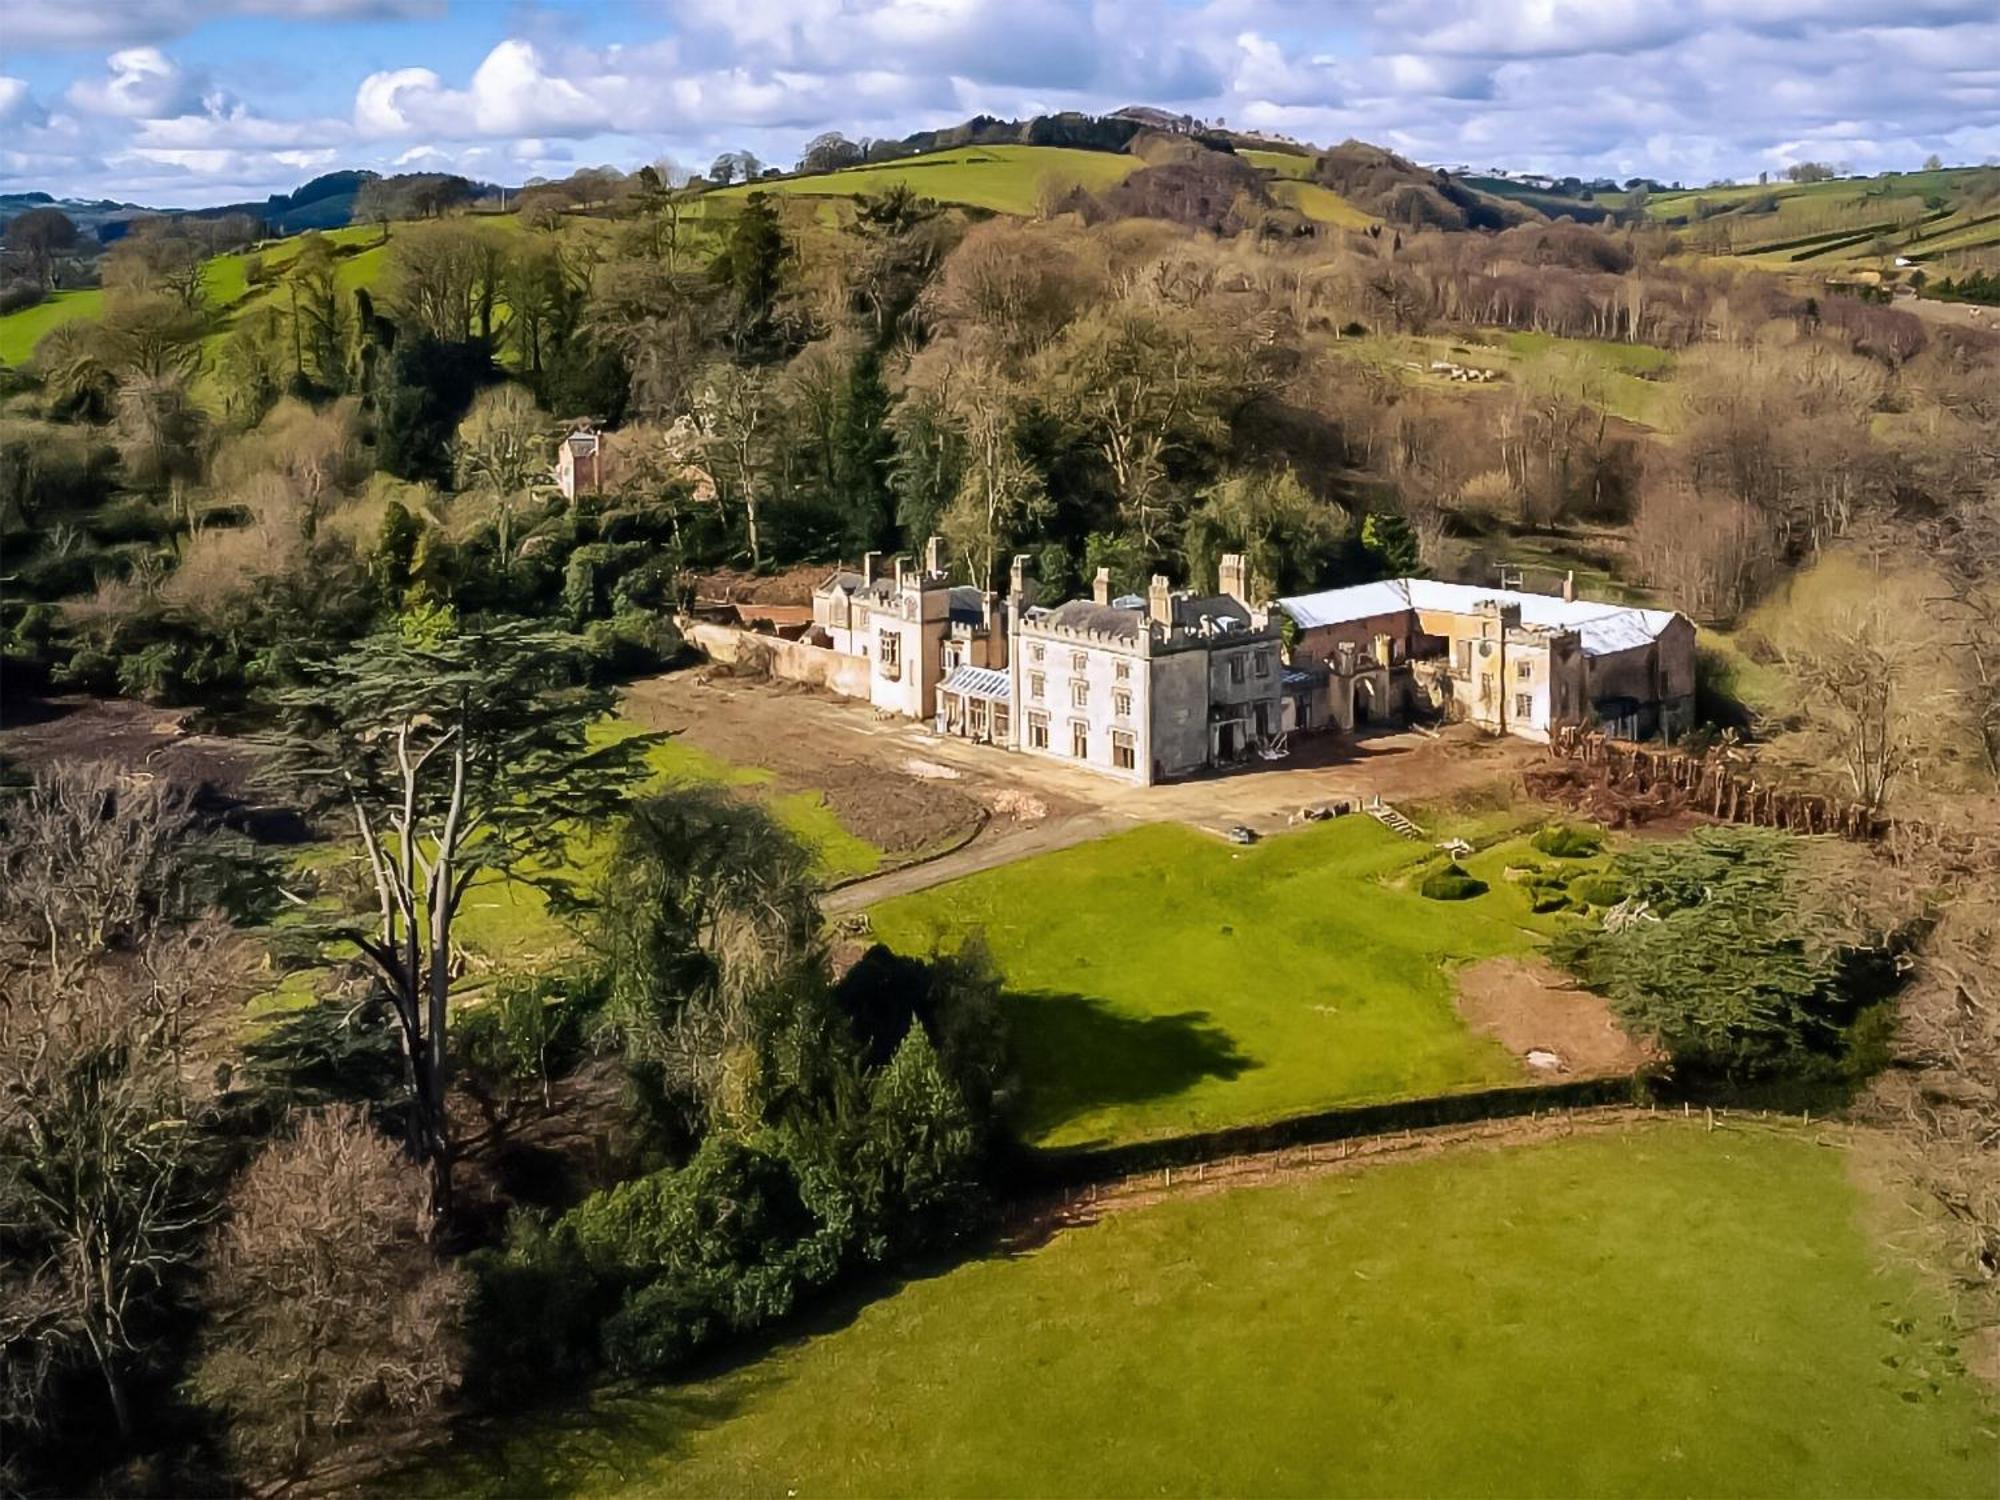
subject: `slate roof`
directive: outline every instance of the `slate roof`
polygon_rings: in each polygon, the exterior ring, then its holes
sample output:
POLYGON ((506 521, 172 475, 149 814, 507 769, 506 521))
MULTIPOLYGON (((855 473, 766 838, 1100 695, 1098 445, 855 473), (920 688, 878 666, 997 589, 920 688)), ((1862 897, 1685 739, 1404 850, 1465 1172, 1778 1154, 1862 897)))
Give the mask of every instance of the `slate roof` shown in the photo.
POLYGON ((948 617, 952 622, 976 625, 982 623, 985 617, 984 595, 979 588, 968 585, 955 585, 949 589, 948 617))
POLYGON ((1144 610, 1097 604, 1089 600, 1072 600, 1040 613, 1041 623, 1069 630, 1092 632, 1134 640, 1138 639, 1147 618, 1144 610))
POLYGON ((1335 625, 1412 610, 1473 614, 1478 603, 1487 600, 1520 605, 1522 624, 1577 631, 1586 655, 1604 655, 1644 646, 1656 639, 1676 617, 1676 612, 1510 590, 1413 578, 1378 582, 1279 599, 1276 603, 1304 629, 1335 625))
POLYGON ((821 592, 838 591, 853 595, 868 594, 882 600, 894 593, 893 574, 887 577, 879 576, 872 585, 865 582, 862 573, 842 569, 834 572, 821 588, 821 592))
POLYGON ((1210 595, 1173 595, 1172 602, 1175 625, 1184 628, 1196 628, 1204 617, 1217 622, 1228 622, 1224 628, 1251 629, 1251 617, 1247 608, 1239 601, 1228 595, 1214 594, 1210 595))

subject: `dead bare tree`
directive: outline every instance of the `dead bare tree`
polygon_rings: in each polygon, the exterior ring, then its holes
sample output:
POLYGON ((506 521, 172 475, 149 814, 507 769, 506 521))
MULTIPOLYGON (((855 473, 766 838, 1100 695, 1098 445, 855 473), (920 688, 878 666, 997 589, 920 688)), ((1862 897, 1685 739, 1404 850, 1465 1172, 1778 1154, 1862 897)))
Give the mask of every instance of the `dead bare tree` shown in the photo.
MULTIPOLYGON (((5 815, 5 846, 0 855, 0 932, 10 944, 31 946, 55 981, 123 941, 142 937, 168 915, 185 912, 185 874, 176 857, 191 832, 192 816, 186 791, 163 779, 123 775, 106 764, 56 766, 36 779, 5 815)), ((16 951, 14 964, 35 962, 36 956, 16 951)))

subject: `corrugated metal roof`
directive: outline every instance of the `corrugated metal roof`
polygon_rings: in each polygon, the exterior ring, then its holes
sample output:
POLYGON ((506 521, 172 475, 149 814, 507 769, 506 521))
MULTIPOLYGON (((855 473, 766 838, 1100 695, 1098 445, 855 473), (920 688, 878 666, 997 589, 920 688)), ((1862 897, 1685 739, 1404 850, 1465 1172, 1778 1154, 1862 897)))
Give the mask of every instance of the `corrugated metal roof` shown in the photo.
POLYGON ((1280 599, 1276 603, 1304 629, 1335 625, 1412 609, 1471 615, 1480 601, 1490 600, 1519 605, 1523 624, 1577 631, 1586 654, 1602 655, 1643 646, 1655 639, 1674 620, 1676 612, 1579 599, 1424 579, 1398 579, 1280 599))
POLYGON ((1389 580, 1279 599, 1276 603, 1304 629, 1347 623, 1373 616, 1399 613, 1413 606, 1404 580, 1389 580))
POLYGON ((963 665, 954 669, 939 685, 939 691, 959 694, 994 701, 1011 701, 1011 681, 1007 671, 963 665))

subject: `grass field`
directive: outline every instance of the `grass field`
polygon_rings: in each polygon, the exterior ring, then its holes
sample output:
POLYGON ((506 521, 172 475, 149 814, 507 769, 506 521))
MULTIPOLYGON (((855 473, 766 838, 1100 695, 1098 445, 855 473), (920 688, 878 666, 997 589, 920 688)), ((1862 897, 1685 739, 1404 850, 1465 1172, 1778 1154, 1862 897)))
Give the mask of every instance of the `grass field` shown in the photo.
POLYGON ((1065 148, 1001 145, 955 149, 823 174, 770 180, 727 189, 715 196, 743 196, 750 192, 846 197, 877 193, 902 183, 926 198, 1023 216, 1036 211, 1044 181, 1051 179, 1097 191, 1119 182, 1142 163, 1128 155, 1065 148))
POLYGON ((25 362, 32 356, 36 344, 52 329, 79 318, 93 318, 102 314, 104 298, 102 289, 92 289, 58 292, 36 305, 0 316, 0 364, 15 366, 25 362))
MULTIPOLYGON (((659 782, 706 783, 736 788, 760 799, 778 821, 814 849, 820 870, 828 881, 870 873, 881 864, 882 851, 845 828, 819 795, 808 791, 772 795, 764 790, 776 779, 769 771, 725 762, 677 738, 655 744, 646 757, 659 782)), ((548 911, 541 893, 531 886, 495 881, 478 885, 469 892, 457 920, 457 937, 468 949, 492 961, 527 962, 565 949, 572 940, 566 926, 548 911)), ((610 850, 607 838, 585 832, 572 840, 571 869, 588 884, 606 876, 610 850)), ((606 739, 639 731, 622 719, 604 728, 606 739)))
POLYGON ((1364 229, 1377 221, 1339 194, 1318 184, 1280 179, 1269 186, 1274 200, 1295 209, 1309 219, 1341 228, 1364 229))
POLYGON ((1249 1495, 1991 1497, 2000 1465, 1994 1406, 1959 1365, 1934 1300, 1870 1238, 1845 1151, 1795 1132, 1669 1124, 1491 1152, 1472 1149, 1335 1176, 1165 1202, 1066 1233, 1033 1252, 970 1262, 824 1319, 822 1330, 719 1377, 659 1390, 609 1390, 561 1412, 509 1419, 505 1431, 418 1479, 399 1475, 384 1491, 468 1495, 1249 1495))
POLYGON ((1304 154, 1275 150, 1246 148, 1237 150, 1236 155, 1252 166, 1272 173, 1280 179, 1304 179, 1310 175, 1316 159, 1313 154, 1304 154))
POLYGON ((1949 168, 1807 184, 1780 183, 1654 194, 1646 207, 1653 218, 1684 222, 1706 249, 1746 264, 1782 271, 1886 270, 1895 255, 1926 256, 1944 242, 1960 235, 1976 244, 1984 231, 1969 222, 1993 212, 1995 177, 1987 168, 1949 168), (1762 197, 1772 200, 1766 212, 1742 213, 1743 206, 1762 197), (1798 238, 1828 235, 1824 244, 1797 244, 1798 238), (1698 222, 1695 211, 1697 200, 1712 217, 1698 222), (1707 241, 1721 235, 1727 252, 1707 241))
POLYGON ((1656 430, 1671 430, 1679 416, 1679 403, 1671 381, 1675 358, 1673 352, 1644 344, 1562 337, 1543 333, 1481 330, 1463 336, 1375 334, 1342 339, 1327 346, 1329 353, 1389 368, 1400 377, 1472 394, 1506 387, 1457 385, 1427 372, 1430 361, 1444 359, 1518 376, 1531 361, 1546 354, 1563 353, 1578 356, 1592 366, 1598 395, 1611 415, 1656 430))
MULTIPOLYGON (((236 318, 278 294, 273 287, 252 287, 248 280, 248 263, 253 255, 261 257, 272 275, 282 273, 296 257, 304 241, 303 234, 266 242, 259 248, 211 257, 203 266, 203 286, 208 307, 215 315, 214 327, 202 340, 205 366, 204 379, 197 382, 197 395, 207 399, 215 394, 206 384, 236 318)), ((74 319, 99 317, 104 311, 105 293, 96 288, 57 294, 36 306, 0 317, 0 364, 23 364, 32 354, 36 343, 54 327, 74 319)), ((325 239, 338 246, 355 248, 336 262, 335 281, 344 292, 375 287, 387 262, 378 226, 358 225, 322 232, 325 239)), ((519 232, 519 220, 513 215, 489 215, 477 220, 505 234, 519 232)))
POLYGON ((1533 916, 1519 887, 1499 880, 1486 895, 1445 908, 1396 883, 1431 851, 1394 836, 1372 819, 1350 816, 1241 848, 1178 824, 1154 825, 996 869, 872 908, 875 935, 900 951, 921 956, 981 931, 1004 976, 1025 1093, 1022 1129, 1027 1140, 1049 1148, 1141 1139, 1273 1119, 1316 1109, 1518 1081, 1520 1066, 1497 1044, 1468 1032, 1455 1013, 1451 963, 1531 950, 1551 919, 1533 916))

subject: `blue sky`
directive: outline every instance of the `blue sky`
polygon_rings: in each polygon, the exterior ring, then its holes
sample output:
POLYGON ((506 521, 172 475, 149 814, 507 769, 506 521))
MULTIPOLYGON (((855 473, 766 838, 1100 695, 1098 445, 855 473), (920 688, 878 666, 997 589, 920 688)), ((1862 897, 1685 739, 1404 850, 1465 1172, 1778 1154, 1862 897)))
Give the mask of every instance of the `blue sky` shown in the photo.
POLYGON ((819 130, 888 137, 986 112, 1006 116, 1147 102, 1323 144, 1358 135, 1429 162, 1705 181, 1821 158, 1865 170, 1913 167, 1932 151, 1957 164, 2000 158, 2000 0, 1228 0, 291 0, 0 0, 0 186, 179 206, 282 191, 330 168, 449 169, 510 184, 599 162, 630 168, 665 154, 695 167, 732 148, 787 166, 819 130))

